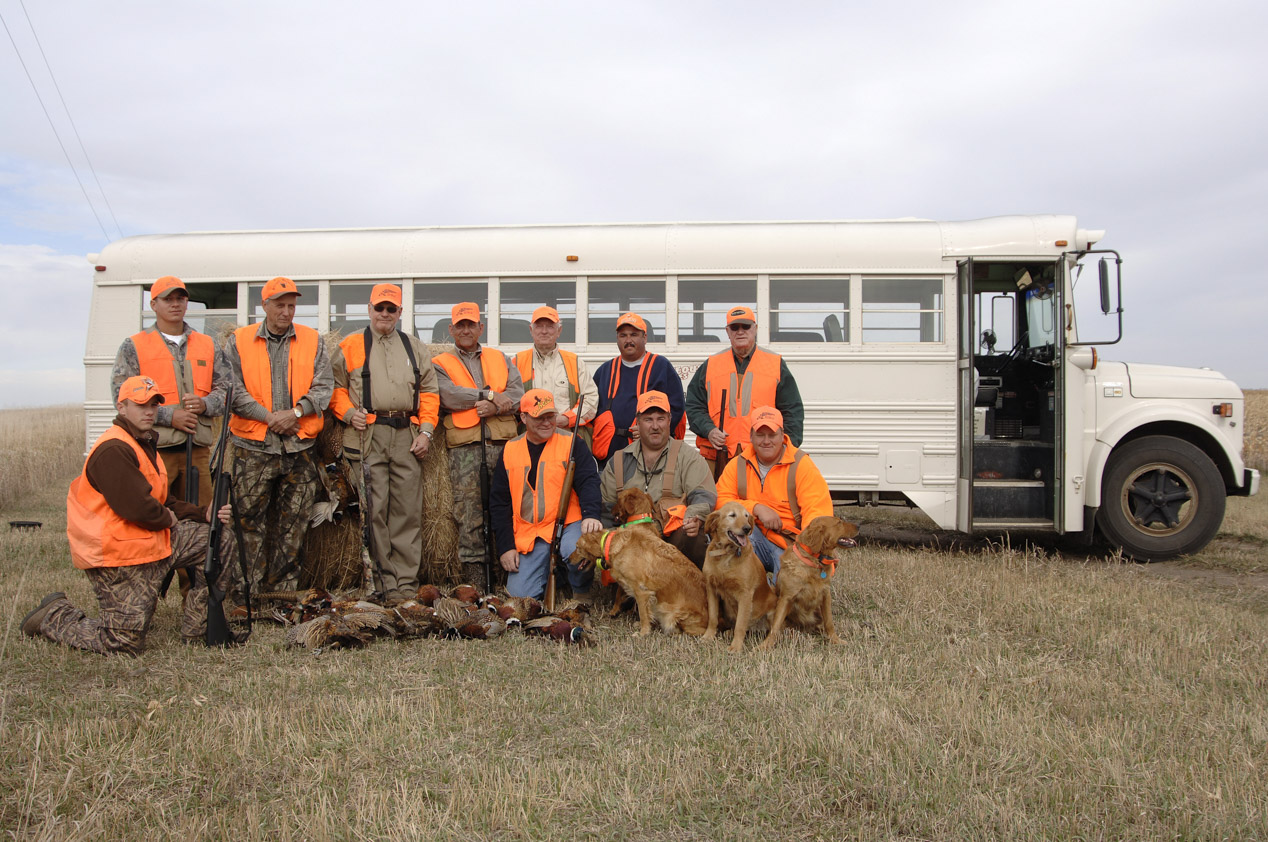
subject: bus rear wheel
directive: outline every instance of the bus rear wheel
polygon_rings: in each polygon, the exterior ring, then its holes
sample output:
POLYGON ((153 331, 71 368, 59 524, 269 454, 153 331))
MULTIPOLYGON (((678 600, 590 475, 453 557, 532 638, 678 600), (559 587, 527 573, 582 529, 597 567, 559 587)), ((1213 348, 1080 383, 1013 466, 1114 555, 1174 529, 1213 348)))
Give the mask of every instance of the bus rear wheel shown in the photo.
POLYGON ((1097 517, 1098 525, 1106 538, 1134 560, 1144 562, 1165 560, 1200 551, 1213 538, 1222 523, 1226 501, 1224 483, 1217 467, 1203 451, 1188 442, 1167 436, 1147 436, 1126 443, 1112 453, 1103 478, 1101 505, 1097 517))

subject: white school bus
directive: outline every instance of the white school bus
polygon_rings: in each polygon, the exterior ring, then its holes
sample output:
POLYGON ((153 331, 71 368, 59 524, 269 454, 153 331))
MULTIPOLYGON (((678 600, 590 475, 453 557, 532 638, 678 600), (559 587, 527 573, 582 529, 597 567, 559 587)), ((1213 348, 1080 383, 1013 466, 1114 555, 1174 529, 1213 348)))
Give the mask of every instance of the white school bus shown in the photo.
POLYGON ((403 286, 404 328, 427 342, 446 343, 450 307, 460 301, 476 301, 487 315, 484 342, 511 353, 530 345, 529 318, 536 306, 549 303, 562 315, 563 343, 595 367, 615 355, 614 328, 618 314, 635 310, 649 323, 649 349, 672 360, 685 380, 709 355, 727 348, 724 313, 734 305, 750 305, 758 316, 758 344, 787 359, 805 403, 804 449, 817 461, 837 501, 862 505, 903 504, 920 507, 938 526, 968 532, 1042 531, 1091 535, 1094 524, 1109 541, 1138 559, 1163 559, 1200 550, 1222 522, 1226 496, 1256 494, 1260 475, 1243 465, 1243 395, 1235 384, 1214 371, 1104 361, 1095 346, 1116 343, 1122 331, 1120 258, 1096 247, 1105 232, 1080 228, 1072 216, 1031 215, 953 222, 919 220, 510 226, 215 232, 128 237, 89 257, 96 275, 85 358, 87 439, 90 444, 114 417, 109 372, 120 340, 152 323, 146 290, 169 273, 185 280, 191 299, 188 322, 205 333, 262 319, 259 291, 269 277, 288 275, 302 293, 296 319, 321 331, 358 331, 367 325, 366 304, 372 285, 390 280, 403 286))

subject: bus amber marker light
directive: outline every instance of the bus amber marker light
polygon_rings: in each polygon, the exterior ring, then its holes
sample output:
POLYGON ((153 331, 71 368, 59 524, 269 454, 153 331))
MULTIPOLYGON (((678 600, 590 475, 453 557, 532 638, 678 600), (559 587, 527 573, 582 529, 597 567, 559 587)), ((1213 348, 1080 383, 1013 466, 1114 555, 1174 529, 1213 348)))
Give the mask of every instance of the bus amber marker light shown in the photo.
POLYGON ((580 258, 576 255, 566 255, 566 262, 577 262, 580 258))
POLYGON ((1217 404, 1212 407, 1213 415, 1225 418, 1233 417, 1233 404, 1226 402, 1224 403, 1217 404))

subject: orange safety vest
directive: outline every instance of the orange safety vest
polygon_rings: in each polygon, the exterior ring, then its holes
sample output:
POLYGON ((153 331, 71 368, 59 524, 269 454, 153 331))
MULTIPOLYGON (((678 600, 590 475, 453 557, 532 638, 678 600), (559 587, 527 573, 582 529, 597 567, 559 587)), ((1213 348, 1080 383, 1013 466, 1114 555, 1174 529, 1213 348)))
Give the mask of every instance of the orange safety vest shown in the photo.
MULTIPOLYGON (((509 381, 509 371, 504 353, 485 347, 481 349, 481 369, 485 387, 497 392, 505 392, 509 381)), ((473 389, 478 388, 473 378, 462 361, 454 354, 446 352, 433 356, 433 362, 438 365, 445 371, 456 386, 473 389)), ((477 410, 473 407, 466 410, 450 412, 453 426, 465 429, 479 426, 480 420, 477 410)))
MULTIPOLYGON (((576 354, 562 349, 557 349, 563 361, 569 386, 568 390, 567 407, 561 411, 570 419, 571 424, 575 426, 577 422, 577 416, 578 400, 580 393, 578 367, 576 354)), ((534 370, 533 365, 535 349, 530 348, 516 354, 515 359, 516 366, 521 375, 525 392, 534 388, 533 383, 534 370)))
MULTIPOLYGON (((175 369, 178 364, 167 341, 156 328, 135 334, 131 338, 137 352, 140 373, 154 380, 164 398, 164 405, 171 406, 178 404, 180 399, 178 380, 175 369)), ((193 331, 186 339, 185 359, 190 369, 194 391, 200 398, 210 394, 212 388, 215 347, 212 337, 193 331)))
MULTIPOLYGON (((244 384, 249 394, 272 413, 272 377, 267 340, 258 336, 259 324, 246 326, 235 330, 235 340, 240 360, 244 384)), ((312 384, 319 339, 317 331, 296 323, 293 327, 295 335, 288 348, 288 388, 292 396, 307 394, 312 384)), ((268 428, 267 423, 232 414, 230 418, 230 430, 234 435, 244 439, 262 441, 266 439, 268 428)), ((315 413, 300 418, 298 436, 302 439, 313 439, 321 432, 324 422, 323 413, 315 413)))
MULTIPOLYGON (((354 373, 366 364, 365 348, 366 342, 364 333, 355 333, 346 337, 340 342, 339 347, 344 357, 345 369, 351 382, 354 373)), ((360 397, 361 407, 353 403, 349 389, 337 386, 332 393, 331 408, 336 418, 342 422, 347 412, 364 407, 367 411, 366 424, 373 424, 376 419, 371 407, 365 406, 365 397, 363 393, 360 397)), ((434 427, 438 422, 439 395, 433 392, 425 392, 417 390, 418 404, 414 409, 418 413, 409 420, 414 424, 431 423, 434 427)))
MULTIPOLYGON (((755 348, 743 376, 737 375, 733 352, 729 350, 710 356, 706 362, 707 407, 711 419, 719 419, 718 424, 728 436, 728 458, 737 454, 742 446, 750 442, 750 414, 755 407, 775 406, 777 388, 780 378, 781 356, 755 348), (725 423, 719 422, 723 415, 722 392, 725 388, 726 393, 725 423)), ((698 436, 696 442, 701 454, 710 462, 716 457, 717 451, 709 442, 707 436, 698 436)))
MULTIPOLYGON (((104 497, 86 478, 86 460, 84 470, 70 485, 67 497, 67 532, 73 564, 79 569, 141 565, 171 556, 170 529, 151 530, 120 517, 107 503, 104 497)), ((155 464, 141 446, 127 431, 117 425, 113 425, 94 442, 89 458, 104 441, 115 440, 126 442, 135 451, 141 472, 150 485, 151 495, 162 504, 167 498, 168 476, 162 459, 155 464)))
MULTIPOLYGON (((512 503, 515 543, 517 552, 525 554, 531 551, 536 540, 552 541, 571 448, 571 433, 559 429, 545 445, 538 461, 535 488, 527 482, 531 462, 526 435, 519 436, 507 443, 503 451, 504 464, 507 472, 512 503)), ((579 500, 575 490, 571 490, 564 524, 579 521, 582 517, 579 500)))

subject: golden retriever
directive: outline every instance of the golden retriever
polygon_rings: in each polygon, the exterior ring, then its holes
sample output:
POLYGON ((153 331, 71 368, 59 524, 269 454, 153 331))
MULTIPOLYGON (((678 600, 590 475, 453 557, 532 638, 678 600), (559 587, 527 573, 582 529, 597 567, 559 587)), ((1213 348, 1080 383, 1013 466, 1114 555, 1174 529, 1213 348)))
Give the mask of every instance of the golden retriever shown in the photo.
POLYGON ((571 560, 575 563, 581 559, 601 559, 619 585, 635 599, 639 615, 641 637, 650 634, 653 617, 669 634, 679 631, 698 636, 704 634, 706 625, 705 582, 702 572, 684 556, 660 538, 658 525, 653 523, 584 534, 580 537, 571 560))
POLYGON ((769 616, 777 604, 776 595, 768 583, 766 571, 751 546, 750 535, 755 527, 753 515, 738 502, 729 502, 707 517, 704 528, 710 540, 703 565, 708 605, 708 626, 703 638, 710 639, 716 636, 719 623, 720 605, 734 621, 733 638, 729 648, 731 652, 741 652, 750 622, 769 616))
POLYGON ((781 557, 777 582, 778 600, 770 632, 759 648, 771 649, 786 622, 806 631, 811 631, 821 626, 825 636, 833 643, 845 643, 836 633, 831 612, 830 582, 834 574, 838 549, 856 546, 857 526, 832 516, 822 516, 814 519, 801 534, 792 539, 781 557))

